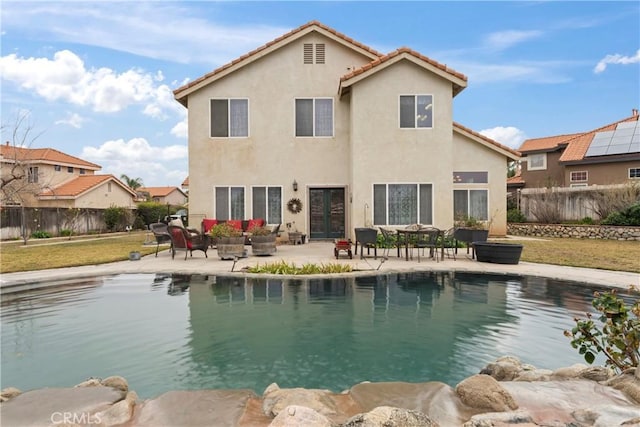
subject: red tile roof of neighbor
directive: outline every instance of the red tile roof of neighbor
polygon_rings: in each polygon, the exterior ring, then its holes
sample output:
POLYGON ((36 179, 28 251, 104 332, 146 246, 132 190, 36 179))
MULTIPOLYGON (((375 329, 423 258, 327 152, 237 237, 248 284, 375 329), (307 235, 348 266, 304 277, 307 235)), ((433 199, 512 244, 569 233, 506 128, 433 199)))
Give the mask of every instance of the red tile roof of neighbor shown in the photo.
POLYGON ((529 139, 523 142, 519 150, 524 154, 539 151, 554 151, 563 147, 566 147, 559 160, 562 162, 571 161, 577 161, 583 159, 596 133, 606 131, 614 130, 619 123, 634 121, 638 121, 638 116, 635 109, 633 115, 590 131, 571 134, 560 135, 529 139))
POLYGON ((189 177, 187 176, 184 180, 181 185, 184 186, 188 186, 189 184, 189 177))
POLYGON ((182 192, 178 187, 172 186, 167 186, 165 187, 142 187, 137 189, 137 191, 142 192, 148 192, 151 197, 164 197, 170 194, 174 191, 178 191, 182 193, 182 192))
POLYGON ((8 144, 0 145, 0 154, 5 159, 16 159, 20 161, 39 161, 45 163, 60 164, 81 167, 96 170, 100 170, 101 166, 67 154, 52 148, 37 148, 33 149, 29 148, 17 147, 8 144))
POLYGON ((98 186, 110 180, 113 180, 126 190, 134 194, 129 188, 124 185, 111 174, 104 175, 89 175, 79 176, 60 185, 52 189, 48 189, 40 193, 39 196, 44 197, 77 197, 98 186))

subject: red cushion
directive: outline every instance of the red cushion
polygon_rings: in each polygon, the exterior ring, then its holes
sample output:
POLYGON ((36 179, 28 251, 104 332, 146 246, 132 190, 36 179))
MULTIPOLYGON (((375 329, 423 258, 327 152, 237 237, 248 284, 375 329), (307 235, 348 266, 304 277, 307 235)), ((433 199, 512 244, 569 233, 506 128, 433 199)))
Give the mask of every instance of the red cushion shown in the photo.
POLYGON ((250 231, 254 228, 264 226, 265 220, 260 218, 258 219, 252 219, 248 221, 248 223, 247 230, 250 231))
POLYGON ((214 226, 218 224, 218 220, 216 219, 212 219, 206 218, 202 220, 202 228, 204 233, 208 233, 211 229, 214 226))
POLYGON ((226 222, 234 228, 238 230, 242 231, 242 220, 227 220, 226 222))

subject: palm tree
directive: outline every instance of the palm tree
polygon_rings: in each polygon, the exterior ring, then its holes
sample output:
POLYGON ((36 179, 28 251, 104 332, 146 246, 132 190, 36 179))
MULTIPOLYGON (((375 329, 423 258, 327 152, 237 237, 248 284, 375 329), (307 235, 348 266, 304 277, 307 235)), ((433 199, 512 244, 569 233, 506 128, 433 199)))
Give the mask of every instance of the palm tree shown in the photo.
POLYGON ((122 174, 120 178, 128 186, 133 190, 135 190, 143 186, 143 182, 141 178, 137 177, 138 178, 131 178, 125 174, 122 174))

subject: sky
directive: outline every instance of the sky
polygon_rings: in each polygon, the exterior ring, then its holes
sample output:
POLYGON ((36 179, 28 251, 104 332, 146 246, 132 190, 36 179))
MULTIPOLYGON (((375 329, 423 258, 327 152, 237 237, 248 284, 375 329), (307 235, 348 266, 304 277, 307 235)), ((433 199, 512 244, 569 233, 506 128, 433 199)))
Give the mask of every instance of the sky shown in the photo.
POLYGON ((640 106, 640 3, 636 1, 508 1, 492 2, 478 1, 346 2, 148 1, 96 2, 3 0, 0 4, 1 43, 0 58, 2 141, 13 141, 13 132, 18 129, 18 142, 33 148, 53 148, 101 165, 101 173, 140 178, 146 186, 179 186, 188 175, 187 110, 173 98, 173 90, 314 19, 384 54, 405 46, 468 76, 468 87, 454 98, 453 120, 516 150, 525 139, 591 130, 627 117, 640 106), (19 127, 15 124, 19 117, 26 118, 19 127))

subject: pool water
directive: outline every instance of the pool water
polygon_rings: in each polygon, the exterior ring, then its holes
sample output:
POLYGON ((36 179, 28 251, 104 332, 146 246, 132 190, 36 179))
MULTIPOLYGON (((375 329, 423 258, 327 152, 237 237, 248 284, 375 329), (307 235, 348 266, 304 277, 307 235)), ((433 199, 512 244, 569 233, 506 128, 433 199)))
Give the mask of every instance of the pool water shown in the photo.
POLYGON ((260 393, 273 381, 284 387, 326 388, 338 392, 362 381, 441 381, 454 386, 502 355, 513 355, 537 367, 551 369, 584 362, 562 333, 573 326, 573 318, 592 310, 590 303, 595 287, 540 278, 449 273, 395 273, 369 277, 301 280, 266 280, 196 275, 130 274, 97 278, 59 287, 2 295, 1 388, 13 386, 23 390, 45 387, 70 387, 90 377, 123 376, 142 398, 150 398, 170 390, 248 388, 260 393))

